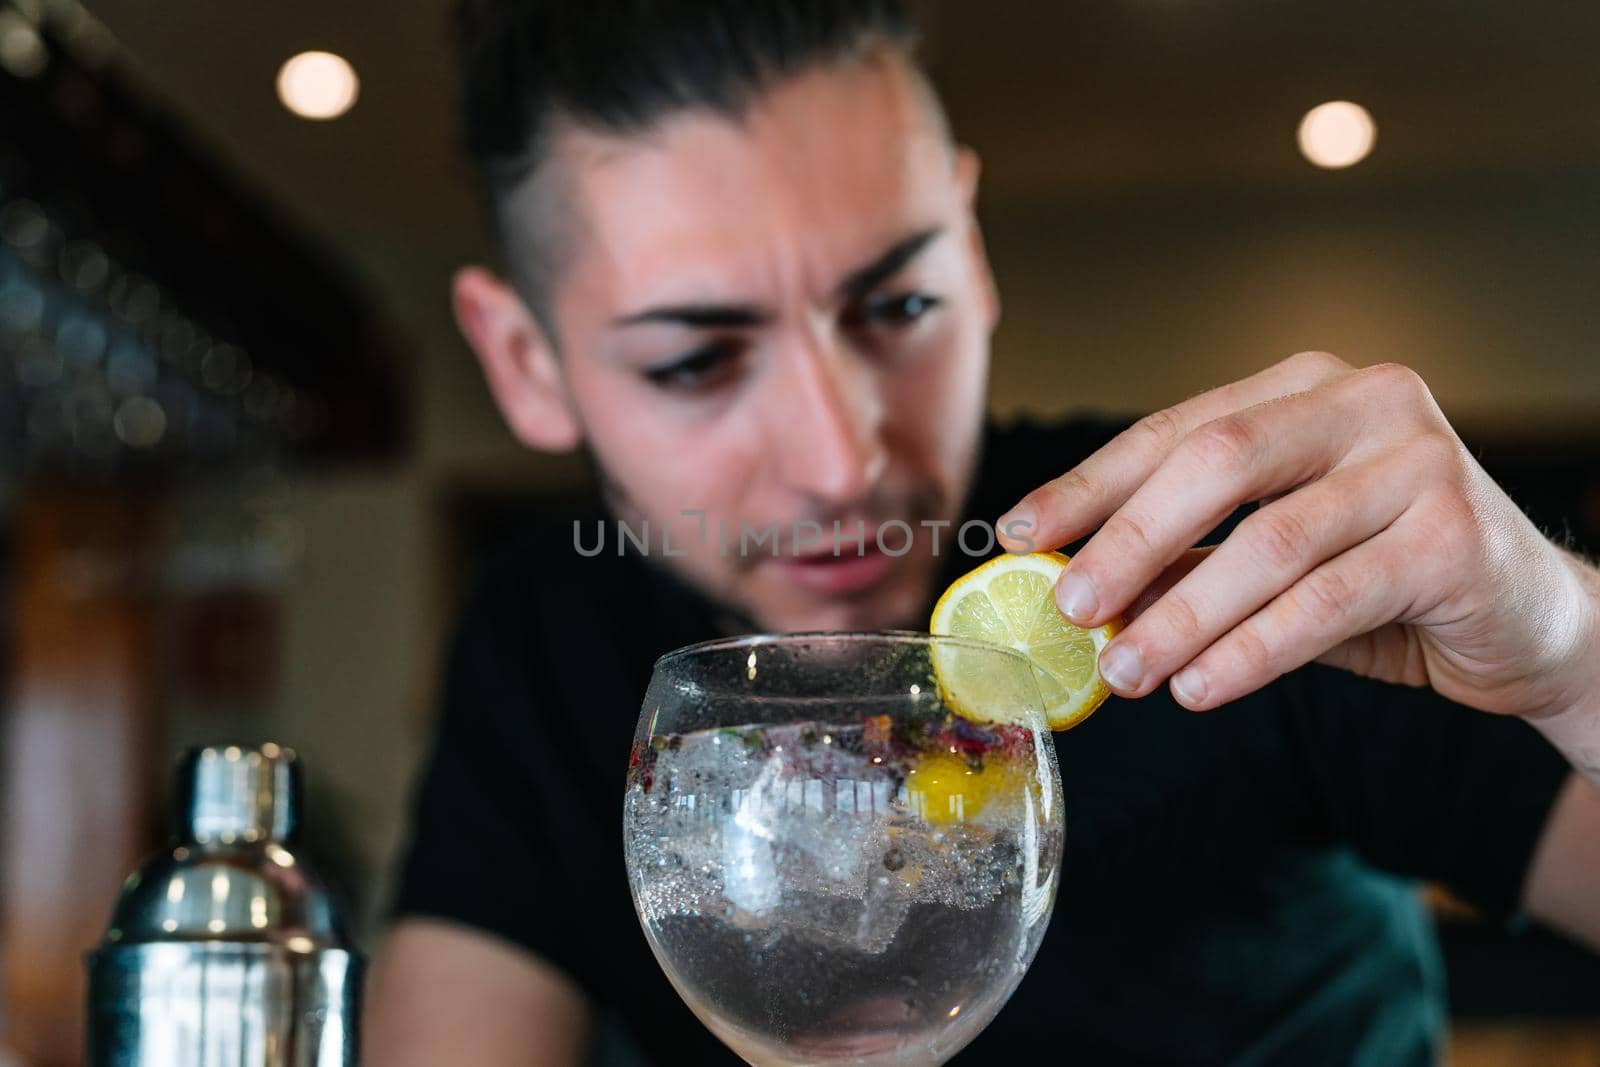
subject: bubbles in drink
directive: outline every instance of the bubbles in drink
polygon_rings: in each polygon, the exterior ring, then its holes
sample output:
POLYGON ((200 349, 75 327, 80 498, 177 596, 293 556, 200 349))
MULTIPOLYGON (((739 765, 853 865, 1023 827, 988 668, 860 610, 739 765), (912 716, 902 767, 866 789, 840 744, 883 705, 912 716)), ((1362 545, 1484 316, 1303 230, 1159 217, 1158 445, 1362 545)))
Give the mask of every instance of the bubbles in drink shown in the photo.
POLYGON ((651 944, 672 981, 698 1015, 730 1045, 755 1062, 781 1063, 801 1050, 808 1062, 919 1063, 948 1055, 974 1035, 1003 1003, 1038 947, 1054 894, 1060 844, 1048 811, 1058 800, 1041 739, 1020 726, 983 727, 957 718, 894 724, 884 715, 853 724, 791 724, 741 727, 654 738, 633 754, 624 823, 636 905, 651 944))

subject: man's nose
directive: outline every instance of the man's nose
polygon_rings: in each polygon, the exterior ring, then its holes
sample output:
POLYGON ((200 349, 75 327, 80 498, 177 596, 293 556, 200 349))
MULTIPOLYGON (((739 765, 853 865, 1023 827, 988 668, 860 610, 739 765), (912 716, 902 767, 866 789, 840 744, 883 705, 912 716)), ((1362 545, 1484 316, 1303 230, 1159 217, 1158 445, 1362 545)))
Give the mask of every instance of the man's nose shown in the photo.
POLYGON ((883 400, 876 376, 858 355, 819 337, 796 341, 782 356, 786 371, 779 375, 770 439, 777 450, 776 465, 784 484, 825 504, 851 504, 867 494, 882 475, 888 456, 882 440, 883 400))

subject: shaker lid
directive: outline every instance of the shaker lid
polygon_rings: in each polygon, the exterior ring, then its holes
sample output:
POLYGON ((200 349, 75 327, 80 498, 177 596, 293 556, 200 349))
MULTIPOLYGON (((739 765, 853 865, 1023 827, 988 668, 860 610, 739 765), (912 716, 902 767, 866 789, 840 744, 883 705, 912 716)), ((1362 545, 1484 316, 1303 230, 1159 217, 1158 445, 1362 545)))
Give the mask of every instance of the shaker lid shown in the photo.
POLYGON ((179 763, 175 801, 178 843, 150 858, 123 883, 102 948, 174 941, 195 942, 271 943, 298 954, 349 945, 337 908, 320 878, 292 848, 301 808, 299 764, 292 751, 270 743, 258 747, 214 746, 190 750, 179 763))
POLYGON ((301 800, 300 768, 293 750, 269 742, 256 747, 214 745, 192 749, 185 754, 178 769, 175 811, 178 836, 185 841, 228 844, 241 842, 288 841, 298 828, 301 800))

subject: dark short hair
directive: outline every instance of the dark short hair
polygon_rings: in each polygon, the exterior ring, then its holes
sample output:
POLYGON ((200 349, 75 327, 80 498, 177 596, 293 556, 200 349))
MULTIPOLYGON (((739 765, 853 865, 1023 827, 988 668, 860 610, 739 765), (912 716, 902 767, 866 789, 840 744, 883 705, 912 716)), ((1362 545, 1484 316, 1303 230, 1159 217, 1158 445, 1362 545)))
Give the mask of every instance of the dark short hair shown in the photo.
MULTIPOLYGON (((509 194, 540 173, 555 121, 620 136, 641 132, 673 112, 700 109, 738 117, 759 92, 812 65, 843 61, 886 43, 910 53, 915 37, 914 23, 900 0, 463 0, 459 20, 459 116, 463 147, 477 171, 497 232, 523 296, 550 331, 548 297, 560 256, 561 219, 521 219, 533 231, 513 249, 502 210, 509 194)), ((542 201, 543 215, 559 214, 559 209, 542 201)))

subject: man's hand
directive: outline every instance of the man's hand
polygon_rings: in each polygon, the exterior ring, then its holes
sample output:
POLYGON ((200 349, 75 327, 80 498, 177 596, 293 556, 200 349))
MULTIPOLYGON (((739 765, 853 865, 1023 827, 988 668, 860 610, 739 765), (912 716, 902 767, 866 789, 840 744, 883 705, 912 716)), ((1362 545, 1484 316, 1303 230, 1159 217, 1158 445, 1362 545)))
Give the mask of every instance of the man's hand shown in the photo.
POLYGON ((1355 369, 1327 353, 1300 353, 1258 374, 1146 417, 1072 470, 1028 495, 997 526, 1026 534, 1036 549, 1057 548, 1097 529, 1056 585, 1057 602, 1074 623, 1091 627, 1141 605, 1148 605, 1100 657, 1102 675, 1120 695, 1143 696, 1168 679, 1175 699, 1192 710, 1214 709, 1314 659, 1386 681, 1431 686, 1444 696, 1484 711, 1556 719, 1600 709, 1600 576, 1546 539, 1482 470, 1455 434, 1419 376, 1398 364, 1355 369), (1215 550, 1188 550, 1241 505, 1262 502, 1215 550))

